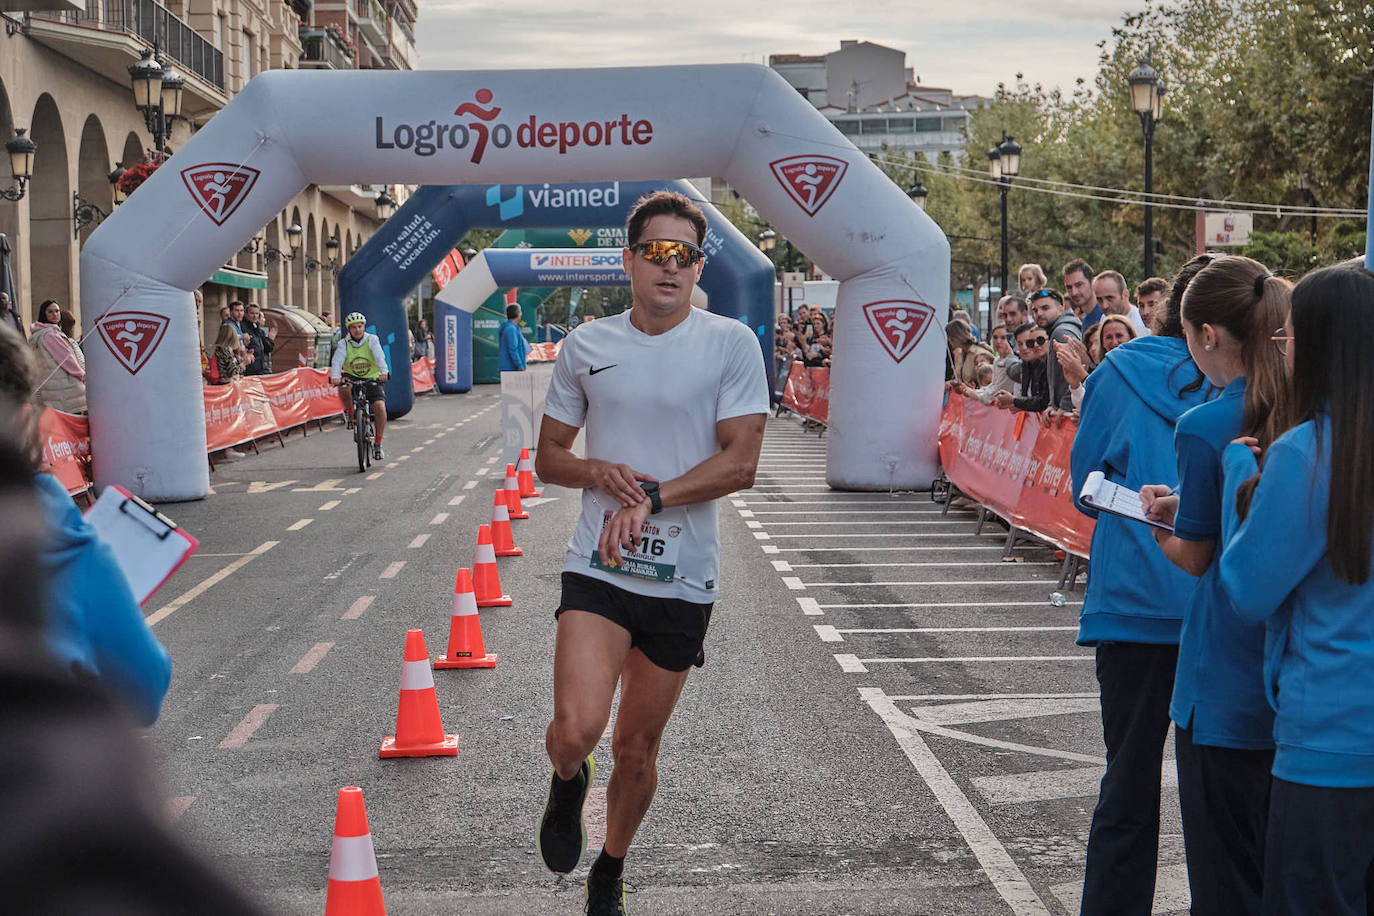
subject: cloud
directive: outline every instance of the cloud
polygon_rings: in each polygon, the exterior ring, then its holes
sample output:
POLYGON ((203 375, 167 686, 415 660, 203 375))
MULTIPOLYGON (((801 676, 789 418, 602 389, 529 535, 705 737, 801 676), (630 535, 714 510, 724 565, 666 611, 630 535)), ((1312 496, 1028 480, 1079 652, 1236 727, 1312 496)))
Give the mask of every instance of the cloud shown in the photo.
POLYGON ((492 0, 436 0, 422 4, 417 34, 421 63, 427 69, 542 68, 764 62, 773 53, 821 54, 837 49, 841 39, 869 40, 905 51, 908 64, 924 83, 970 93, 991 94, 999 82, 1011 83, 1019 71, 1031 82, 1070 87, 1079 76, 1091 80, 1097 65, 1097 45, 1135 4, 1089 0, 1042 0, 1031 9, 1023 0, 969 0, 914 10, 909 0, 871 0, 839 19, 834 2, 795 0, 784 7, 746 7, 735 0, 693 0, 689 23, 665 21, 659 6, 624 4, 611 8, 581 0, 499 3, 492 0))

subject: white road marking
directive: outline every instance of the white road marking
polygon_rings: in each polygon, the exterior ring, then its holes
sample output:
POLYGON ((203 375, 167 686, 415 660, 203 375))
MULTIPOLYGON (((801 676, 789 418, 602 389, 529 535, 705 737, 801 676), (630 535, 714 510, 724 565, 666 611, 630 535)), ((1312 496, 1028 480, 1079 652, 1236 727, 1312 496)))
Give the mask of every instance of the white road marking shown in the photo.
POLYGON ((912 707, 911 712, 920 720, 942 725, 959 725, 975 723, 1026 719, 1050 716, 1085 713, 1100 714, 1100 700, 1096 694, 1022 698, 1002 697, 961 702, 950 702, 912 707))
MULTIPOLYGON (((872 516, 877 515, 896 515, 911 516, 915 515, 930 516, 939 516, 940 512, 918 509, 856 509, 852 510, 778 510, 774 511, 754 510, 747 510, 751 516, 790 515, 800 515, 811 516, 833 514, 842 514, 872 516)), ((970 522, 966 519, 946 518, 942 520, 948 523, 958 523, 966 525, 970 522)))
POLYGON ((860 688, 861 696, 884 722, 913 766, 932 791, 967 843, 995 888, 1017 916, 1049 916, 1049 911, 1005 848, 911 724, 912 720, 900 712, 879 688, 860 688))
POLYGON ((290 674, 306 674, 312 671, 335 644, 334 642, 321 642, 312 647, 290 670, 290 674))
POLYGON ((487 458, 486 462, 488 465, 496 463, 500 455, 492 456, 487 458))
POLYGON ((299 520, 288 527, 286 530, 291 531, 298 531, 308 526, 313 522, 313 518, 305 518, 299 520))
POLYGON ((843 642, 843 637, 832 625, 812 625, 822 642, 843 642))
POLYGON ((760 545, 764 554, 777 554, 781 549, 774 545, 760 545))
POLYGON ((399 462, 403 462, 409 460, 412 456, 408 454, 399 456, 396 460, 399 462))
POLYGON ((868 669, 863 665, 855 655, 851 654, 835 654, 834 658, 840 666, 842 671, 849 673, 867 673, 868 669))
POLYGON ((359 487, 352 487, 344 490, 344 495, 351 495, 360 492, 361 488, 359 487))
POLYGON ((374 480, 380 478, 384 472, 378 471, 379 472, 374 472, 368 475, 366 479, 370 480, 374 480))
MULTIPOLYGON (((936 518, 924 520, 908 520, 886 519, 871 520, 861 519, 834 521, 816 521, 811 519, 800 521, 782 521, 768 520, 763 523, 770 527, 791 526, 805 526, 809 527, 828 526, 867 526, 952 525, 961 526, 946 533, 952 535, 967 536, 971 534, 966 520, 936 518)), ((804 513, 810 515, 814 513, 804 513)))
POLYGON ((234 749, 243 747, 279 706, 276 704, 259 704, 252 709, 230 732, 217 746, 222 749, 234 749))
POLYGON ((823 616, 824 614, 815 599, 807 597, 797 597, 796 599, 804 614, 810 616, 823 616))
POLYGON ((246 493, 251 494, 258 494, 270 492, 277 489, 288 486, 297 482, 296 480, 286 480, 284 481, 269 483, 262 481, 253 481, 249 483, 246 493))
POLYGON ((330 500, 320 506, 318 511, 330 511, 340 505, 341 500, 330 500))
POLYGON ((1024 627, 1004 626, 991 626, 981 627, 974 626, 970 627, 934 627, 912 628, 848 628, 837 631, 841 633, 854 634, 891 634, 954 633, 1020 633, 1043 632, 1077 632, 1078 626, 1028 626, 1024 627))
MULTIPOLYGON (((924 568, 941 567, 967 568, 976 566, 991 567, 1000 567, 1005 565, 998 561, 971 561, 918 561, 871 563, 795 563, 787 561, 774 561, 775 564, 779 562, 789 562, 789 566, 793 569, 884 568, 891 567, 920 567, 924 568)), ((1044 561, 1034 561, 1014 564, 1016 568, 1037 567, 1059 567, 1059 563, 1044 561)))
POLYGON ((449 513, 445 512, 441 512, 436 514, 429 524, 433 526, 441 525, 446 522, 449 517, 449 513))
POLYGON ((752 520, 747 520, 745 525, 749 528, 753 530, 762 529, 762 523, 752 520))
POLYGON ((165 812, 168 821, 174 822, 180 819, 190 805, 195 800, 196 796, 179 796, 170 798, 166 802, 165 812))
POLYGON ((264 553, 276 546, 279 541, 266 541, 249 553, 241 557, 208 577, 150 615, 146 619, 147 625, 151 628, 216 584, 222 581, 264 553))
POLYGON ((875 658, 854 659, 862 665, 879 664, 922 664, 971 663, 975 664, 1080 661, 1095 661, 1095 654, 1055 656, 994 656, 875 658))
MULTIPOLYGON (((451 498, 448 503, 449 506, 457 506, 461 504, 465 498, 466 495, 460 494, 451 498)), ((475 480, 473 483, 475 487, 475 480)))
POLYGON ((734 506, 738 508, 747 505, 745 501, 741 499, 732 499, 731 501, 734 506))
MULTIPOLYGON (((1048 607, 1048 601, 990 601, 984 602, 909 603, 843 603, 818 605, 823 608, 838 609, 854 609, 879 608, 938 609, 967 607, 984 609, 1018 607, 1048 607)), ((1081 606, 1082 601, 1067 602, 1064 607, 1069 608, 1081 606)))
MULTIPOLYGON (((876 546, 865 546, 861 549, 865 554, 880 551, 928 551, 932 550, 951 551, 993 550, 1001 552, 1005 549, 1000 545, 943 545, 925 546, 911 545, 886 547, 876 546)), ((801 547, 799 548, 781 548, 781 552, 799 552, 808 553, 841 552, 852 553, 856 552, 853 547, 836 548, 814 547, 801 547)), ((1016 549, 1037 549, 1040 545, 1018 545, 1016 549)))
POLYGON ((739 512, 740 517, 745 518, 752 518, 755 513, 749 510, 744 509, 740 509, 739 512))
POLYGON ((406 561, 395 561, 388 565, 388 567, 379 575, 379 579, 391 579, 396 577, 396 576, 406 564, 406 561))
POLYGON ((358 597, 348 609, 340 618, 347 620, 360 618, 364 612, 368 609, 375 599, 376 596, 366 595, 358 597))
MULTIPOLYGON (((1023 804, 1075 798, 1092 798, 1098 795, 1105 765, 1079 768, 1065 768, 1042 771, 972 778, 971 783, 988 802, 995 804, 1023 804)), ((1177 787, 1177 771, 1175 760, 1164 760, 1161 772, 1162 786, 1177 787)))
POLYGON ((480 467, 475 471, 476 476, 483 476, 487 475, 491 468, 484 467, 480 467))
MULTIPOLYGON (((1186 864, 1161 864, 1157 866, 1155 892, 1151 914, 1187 913, 1191 903, 1187 882, 1186 864)), ((1051 886, 1050 891, 1070 913, 1077 913, 1081 910, 1082 880, 1051 886)))
POLYGON ((425 447, 423 446, 418 446, 411 449, 411 453, 417 453, 423 451, 425 447))
POLYGON ((464 490, 471 490, 477 486, 477 480, 470 480, 465 483, 462 488, 464 490))
POLYGON ((427 533, 416 536, 409 544, 408 549, 417 549, 424 546, 430 537, 430 534, 427 533))
POLYGON ((797 577, 782 577, 782 581, 789 590, 799 591, 805 589, 805 587, 797 577))
POLYGON ((344 488, 338 485, 342 483, 344 479, 327 479, 312 487, 293 488, 293 492, 331 492, 342 491, 344 488))
POLYGON ((788 561, 778 560, 771 561, 775 571, 782 572, 788 572, 792 571, 792 567, 788 561))
POLYGON ((811 588, 853 588, 915 586, 938 587, 965 586, 970 587, 1020 585, 1035 585, 1041 587, 1056 585, 1055 581, 1043 579, 1021 580, 974 580, 935 581, 898 581, 876 582, 803 582, 800 587, 811 588))
POLYGON ((768 540, 771 536, 767 532, 759 531, 754 531, 753 533, 754 537, 758 540, 768 540))

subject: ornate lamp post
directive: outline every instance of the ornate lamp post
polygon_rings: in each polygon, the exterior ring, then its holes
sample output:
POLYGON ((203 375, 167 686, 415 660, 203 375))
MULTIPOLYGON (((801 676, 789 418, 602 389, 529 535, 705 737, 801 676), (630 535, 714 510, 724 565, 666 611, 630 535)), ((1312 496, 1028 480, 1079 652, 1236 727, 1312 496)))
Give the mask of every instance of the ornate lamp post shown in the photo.
POLYGON ((25 136, 25 129, 16 129, 14 137, 5 143, 5 148, 10 160, 11 171, 16 184, 15 189, 0 189, 0 198, 13 202, 21 200, 25 196, 27 182, 33 177, 33 161, 37 146, 33 140, 25 136))
POLYGON ((998 183, 1001 206, 1001 294, 1006 295, 1008 283, 1008 192, 1013 181, 1018 175, 1022 151, 1022 147, 1010 136, 1003 132, 1002 140, 991 150, 987 153, 990 174, 998 183))
POLYGON ((1127 80, 1130 88, 1132 108, 1140 119, 1144 140, 1145 173, 1144 236, 1144 250, 1143 267, 1146 278, 1154 275, 1153 260, 1153 216, 1151 198, 1153 191, 1152 156, 1152 144, 1155 127, 1162 117, 1162 100, 1166 90, 1166 85, 1159 72, 1153 66, 1151 60, 1152 49, 1147 49, 1147 54, 1128 75, 1127 80))

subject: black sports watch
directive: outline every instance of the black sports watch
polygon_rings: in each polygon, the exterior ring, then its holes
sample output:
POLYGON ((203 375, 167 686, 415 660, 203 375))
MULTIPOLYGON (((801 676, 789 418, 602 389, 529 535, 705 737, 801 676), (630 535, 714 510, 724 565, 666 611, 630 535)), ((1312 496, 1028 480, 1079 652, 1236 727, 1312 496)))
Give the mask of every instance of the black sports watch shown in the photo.
POLYGON ((659 514, 663 508, 661 500, 659 484, 656 482, 640 482, 642 489, 651 502, 651 515, 659 514))

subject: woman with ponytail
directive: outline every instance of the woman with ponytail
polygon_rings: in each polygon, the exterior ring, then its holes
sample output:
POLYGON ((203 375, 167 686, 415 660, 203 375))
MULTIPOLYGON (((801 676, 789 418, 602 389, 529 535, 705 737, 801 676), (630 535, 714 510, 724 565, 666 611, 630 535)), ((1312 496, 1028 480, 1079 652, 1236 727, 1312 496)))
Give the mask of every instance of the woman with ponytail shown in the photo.
MULTIPOLYGON (((1103 513, 1097 519, 1091 544, 1088 574, 1077 644, 1094 647, 1107 763, 1089 833, 1082 904, 1084 915, 1150 913, 1154 896, 1158 847, 1163 750, 1170 726, 1169 712, 1182 616, 1195 581, 1162 557, 1146 525, 1103 513)), ((1189 283, 1216 257, 1204 254, 1183 265, 1174 281, 1166 323, 1158 335, 1140 338, 1109 352, 1085 382, 1080 422, 1071 451, 1072 492, 1079 494, 1089 473, 1100 471, 1120 486, 1137 489, 1148 483, 1173 483, 1177 471, 1172 442, 1177 418, 1204 401, 1210 390, 1189 355, 1178 312, 1189 283)))
POLYGON ((1193 914, 1259 914, 1264 870, 1264 844, 1273 749, 1273 715, 1262 690, 1263 624, 1239 620, 1221 583, 1215 549, 1222 530, 1221 455, 1237 436, 1251 436, 1266 448, 1287 428, 1288 379, 1284 357, 1271 338, 1288 318, 1291 285, 1248 257, 1226 257, 1202 269, 1189 286, 1182 303, 1181 326, 1194 362, 1221 395, 1183 414, 1173 436, 1179 486, 1149 485, 1140 492, 1149 514, 1173 525, 1173 532, 1153 529, 1161 549, 1172 563, 1198 579, 1184 615, 1170 714, 1175 725, 1176 761, 1193 914))
POLYGON ((1254 476, 1258 466, 1247 439, 1227 446, 1223 454, 1223 525, 1220 579, 1239 619, 1266 626, 1262 681, 1276 713, 1274 756, 1264 857, 1263 914, 1305 913, 1339 916, 1367 913, 1367 888, 1374 862, 1374 585, 1370 579, 1374 532, 1374 366, 1366 347, 1374 332, 1374 274, 1359 266, 1342 265, 1309 273, 1292 291, 1292 311, 1283 331, 1271 336, 1285 349, 1291 375, 1291 412, 1296 424, 1263 450, 1263 470, 1254 486, 1247 513, 1236 512, 1238 486, 1254 476))

